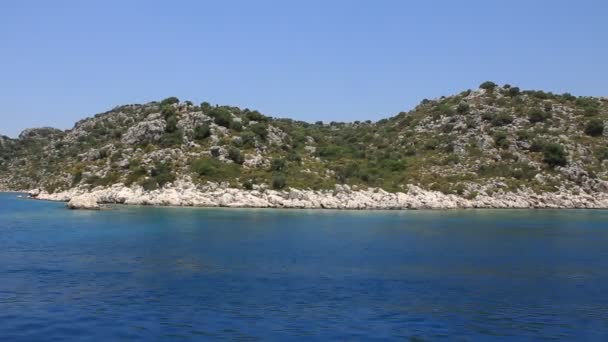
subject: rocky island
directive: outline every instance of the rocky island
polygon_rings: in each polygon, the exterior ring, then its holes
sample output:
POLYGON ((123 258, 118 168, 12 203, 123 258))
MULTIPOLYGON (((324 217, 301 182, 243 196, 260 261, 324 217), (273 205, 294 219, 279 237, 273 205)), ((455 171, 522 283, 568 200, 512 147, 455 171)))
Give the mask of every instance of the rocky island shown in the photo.
POLYGON ((608 141, 604 129, 608 113, 608 99, 535 91, 523 91, 514 86, 485 82, 477 89, 464 91, 456 95, 423 101, 414 109, 380 121, 313 123, 270 117, 253 110, 184 101, 171 97, 158 102, 122 106, 80 121, 71 129, 38 128, 23 131, 16 140, 0 135, 0 191, 28 191, 33 198, 68 202, 70 208, 99 209, 100 205, 113 203, 151 205, 223 207, 363 209, 452 208, 608 208, 608 141))

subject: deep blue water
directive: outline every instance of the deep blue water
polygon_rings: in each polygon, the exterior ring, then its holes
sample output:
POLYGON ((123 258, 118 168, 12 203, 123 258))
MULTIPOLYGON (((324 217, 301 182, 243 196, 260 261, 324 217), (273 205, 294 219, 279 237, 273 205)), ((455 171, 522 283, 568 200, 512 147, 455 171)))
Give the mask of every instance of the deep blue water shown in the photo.
POLYGON ((0 341, 73 340, 107 341, 129 339, 150 341, 227 339, 258 340, 539 340, 608 340, 608 211, 560 210, 495 211, 491 210, 371 212, 120 207, 115 210, 95 212, 65 210, 63 204, 16 199, 14 194, 0 194, 0 341))

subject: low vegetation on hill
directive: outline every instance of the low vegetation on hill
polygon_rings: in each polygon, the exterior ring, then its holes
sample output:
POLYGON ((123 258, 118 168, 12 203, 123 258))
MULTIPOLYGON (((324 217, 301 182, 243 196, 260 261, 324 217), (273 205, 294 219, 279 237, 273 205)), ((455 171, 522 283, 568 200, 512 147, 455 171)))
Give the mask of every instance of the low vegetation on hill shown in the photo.
POLYGON ((380 121, 312 123, 270 117, 254 110, 185 101, 172 97, 156 102, 121 106, 78 122, 73 129, 64 131, 51 128, 28 129, 15 140, 0 135, 0 187, 7 189, 43 188, 51 192, 78 186, 109 186, 113 184, 140 185, 148 190, 157 189, 185 176, 198 183, 221 182, 233 187, 248 189, 269 188, 331 189, 338 183, 360 188, 377 187, 394 192, 413 184, 429 189, 471 197, 500 190, 511 191, 527 188, 540 192, 554 192, 561 188, 576 189, 587 192, 603 191, 607 180, 608 147, 605 126, 608 115, 608 99, 521 90, 517 87, 485 82, 476 90, 468 90, 456 95, 423 101, 414 109, 380 121))

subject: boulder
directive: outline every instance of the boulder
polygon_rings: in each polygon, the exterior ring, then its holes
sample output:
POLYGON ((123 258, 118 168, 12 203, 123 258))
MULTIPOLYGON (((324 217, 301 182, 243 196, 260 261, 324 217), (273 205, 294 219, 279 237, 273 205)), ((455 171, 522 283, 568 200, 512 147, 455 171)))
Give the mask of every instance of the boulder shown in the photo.
POLYGON ((85 194, 73 197, 66 205, 69 209, 80 209, 95 210, 99 210, 100 208, 96 197, 90 194, 85 194))
POLYGON ((29 197, 34 198, 38 197, 38 194, 39 196, 41 192, 40 189, 33 189, 29 191, 28 192, 29 197))

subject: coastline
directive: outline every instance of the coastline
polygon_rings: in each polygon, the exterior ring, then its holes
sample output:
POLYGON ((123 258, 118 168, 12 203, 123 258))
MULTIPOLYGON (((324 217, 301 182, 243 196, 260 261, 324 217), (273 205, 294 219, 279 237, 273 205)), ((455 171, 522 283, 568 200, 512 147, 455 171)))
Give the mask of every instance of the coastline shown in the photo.
POLYGON ((227 187, 212 183, 200 188, 188 181, 177 181, 176 183, 158 190, 146 191, 139 186, 127 187, 122 184, 91 189, 81 187, 51 194, 36 189, 24 192, 32 199, 67 202, 70 209, 100 209, 101 205, 116 204, 179 207, 271 208, 304 209, 380 210, 433 209, 471 209, 476 208, 501 209, 608 209, 608 193, 581 193, 575 194, 569 191, 537 194, 529 190, 524 191, 495 193, 491 196, 485 194, 470 198, 428 190, 412 185, 407 185, 407 191, 392 193, 376 188, 361 190, 353 190, 347 185, 336 185, 335 190, 301 190, 297 189, 277 190, 260 189, 256 190, 245 190, 227 187))

